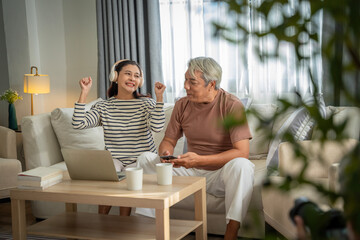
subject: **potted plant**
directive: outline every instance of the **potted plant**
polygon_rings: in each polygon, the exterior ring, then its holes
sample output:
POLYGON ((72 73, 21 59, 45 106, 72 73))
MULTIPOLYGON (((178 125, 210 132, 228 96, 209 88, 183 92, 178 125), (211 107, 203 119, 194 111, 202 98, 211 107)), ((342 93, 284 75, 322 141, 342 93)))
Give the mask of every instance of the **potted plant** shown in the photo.
POLYGON ((16 116, 16 112, 14 104, 17 100, 20 100, 24 99, 20 96, 19 95, 17 91, 11 89, 7 89, 0 97, 0 99, 8 102, 9 104, 8 112, 9 112, 8 118, 9 128, 14 130, 18 130, 17 120, 16 116))
MULTIPOLYGON (((312 54, 321 54, 323 61, 328 68, 324 68, 323 79, 326 79, 327 88, 325 94, 332 94, 333 99, 330 103, 336 106, 344 103, 360 108, 360 96, 359 92, 360 80, 359 76, 360 70, 360 46, 359 42, 360 28, 358 23, 360 11, 360 1, 356 0, 335 1, 281 0, 268 0, 260 1, 246 0, 242 1, 234 0, 222 0, 228 7, 228 13, 236 16, 234 21, 226 24, 220 22, 214 23, 217 35, 229 41, 239 44, 246 44, 250 37, 259 41, 270 36, 276 39, 276 53, 269 53, 273 49, 261 48, 256 49, 260 59, 279 58, 279 43, 285 42, 294 46, 298 67, 302 63, 311 74, 310 68, 309 57, 301 54, 301 49, 308 42, 314 42, 318 46, 312 54), (243 19, 248 11, 252 11, 253 16, 260 16, 267 28, 261 29, 249 29, 246 21, 237 21, 243 19), (316 19, 321 13, 324 17, 323 32, 325 36, 320 39, 318 34, 312 31, 318 23, 316 19), (279 21, 274 23, 271 18, 273 12, 278 12, 281 16, 279 21), (307 14, 303 14, 303 8, 298 6, 304 3, 310 10, 307 14), (289 7, 293 4, 297 4, 290 13, 289 7), (235 29, 239 38, 233 39, 235 29)), ((270 186, 289 191, 296 186, 304 184, 314 186, 318 191, 326 196, 334 203, 339 197, 345 201, 344 210, 346 217, 352 221, 353 227, 359 234, 360 224, 360 205, 358 201, 360 194, 358 185, 360 178, 360 163, 359 159, 360 149, 359 142, 356 148, 342 161, 343 168, 340 180, 343 189, 340 193, 328 191, 305 177, 303 173, 307 170, 309 156, 291 135, 287 133, 286 140, 291 143, 296 153, 304 162, 303 167, 296 177, 286 178, 280 183, 269 183, 270 186)), ((318 124, 319 136, 317 140, 324 142, 329 140, 329 132, 336 132, 336 141, 340 143, 347 137, 343 134, 346 122, 339 126, 332 121, 332 116, 328 116, 325 120, 318 111, 319 102, 315 100, 318 92, 318 86, 312 81, 314 92, 315 105, 309 106, 300 99, 299 104, 294 104, 284 99, 278 99, 283 112, 290 108, 306 107, 311 116, 318 124)), ((226 128, 241 124, 241 120, 230 118, 225 121, 226 128)), ((251 115, 257 112, 246 112, 251 115)), ((269 138, 273 137, 269 132, 269 138)))

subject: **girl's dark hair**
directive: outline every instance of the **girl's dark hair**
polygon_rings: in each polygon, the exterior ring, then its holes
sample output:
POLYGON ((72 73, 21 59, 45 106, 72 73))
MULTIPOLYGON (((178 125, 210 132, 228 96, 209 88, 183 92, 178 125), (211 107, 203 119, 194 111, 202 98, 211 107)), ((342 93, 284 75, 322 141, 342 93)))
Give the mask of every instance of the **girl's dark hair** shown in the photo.
MULTIPOLYGON (((115 71, 119 74, 119 73, 122 69, 124 67, 128 65, 133 65, 138 67, 141 73, 141 68, 137 62, 131 60, 121 61, 118 65, 117 64, 114 70, 115 71)), ((112 82, 108 90, 107 89, 107 94, 109 98, 117 95, 118 93, 118 86, 117 82, 112 82)), ((146 97, 151 97, 151 93, 150 95, 149 93, 145 95, 138 92, 138 88, 137 90, 133 92, 133 96, 137 99, 137 98, 146 97)))

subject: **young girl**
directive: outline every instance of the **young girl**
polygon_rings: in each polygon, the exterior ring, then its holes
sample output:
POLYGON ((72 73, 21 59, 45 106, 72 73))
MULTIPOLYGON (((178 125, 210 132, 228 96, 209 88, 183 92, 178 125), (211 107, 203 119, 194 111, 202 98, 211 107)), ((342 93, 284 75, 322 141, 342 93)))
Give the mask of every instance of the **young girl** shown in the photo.
MULTIPOLYGON (((166 86, 159 82, 155 82, 155 89, 156 101, 149 97, 139 94, 137 90, 143 85, 143 74, 141 68, 135 61, 127 60, 120 60, 113 65, 110 75, 111 86, 108 90, 108 95, 109 99, 98 102, 92 106, 91 111, 85 112, 85 106, 86 98, 92 86, 92 81, 91 77, 81 79, 79 83, 81 88, 81 93, 78 101, 75 105, 72 124, 75 129, 83 129, 102 126, 104 130, 104 138, 106 149, 111 152, 114 162, 117 171, 122 171, 125 167, 135 165, 137 157, 142 153, 150 151, 156 153, 156 148, 151 131, 159 132, 163 129, 165 121, 165 117, 163 109, 163 94, 166 86)), ((131 208, 120 207, 120 215, 130 215, 131 208)), ((110 210, 111 206, 99 206, 99 213, 103 213, 107 214, 110 210)))

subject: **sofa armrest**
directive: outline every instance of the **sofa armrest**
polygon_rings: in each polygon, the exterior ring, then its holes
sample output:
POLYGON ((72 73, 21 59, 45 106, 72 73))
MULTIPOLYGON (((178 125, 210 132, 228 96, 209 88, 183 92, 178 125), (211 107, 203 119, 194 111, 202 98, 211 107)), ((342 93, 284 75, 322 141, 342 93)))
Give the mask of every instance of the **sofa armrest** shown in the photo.
MULTIPOLYGON (((322 143, 318 141, 313 140, 303 141, 299 142, 300 147, 307 153, 308 159, 308 167, 305 174, 307 178, 329 178, 329 169, 333 163, 337 163, 341 161, 341 159, 355 147, 358 141, 354 139, 347 139, 342 142, 334 141, 329 141, 322 143)), ((292 144, 288 142, 280 143, 279 150, 279 170, 280 176, 290 175, 294 176, 299 173, 305 163, 295 155, 294 149, 292 144)))
POLYGON ((1 158, 12 159, 17 159, 16 140, 16 132, 11 129, 4 127, 0 126, 0 143, 1 141, 0 148, 0 156, 1 158))

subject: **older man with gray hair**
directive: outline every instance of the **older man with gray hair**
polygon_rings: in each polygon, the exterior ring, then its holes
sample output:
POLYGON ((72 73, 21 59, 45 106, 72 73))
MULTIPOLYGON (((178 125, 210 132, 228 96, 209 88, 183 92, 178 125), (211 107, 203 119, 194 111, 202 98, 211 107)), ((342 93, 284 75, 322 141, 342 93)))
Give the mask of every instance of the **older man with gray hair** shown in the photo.
POLYGON ((238 98, 220 88, 222 70, 219 64, 211 58, 205 57, 199 57, 190 60, 185 75, 184 87, 187 95, 176 102, 164 138, 159 147, 159 155, 172 155, 178 139, 185 134, 188 145, 188 152, 181 155, 176 159, 168 160, 160 160, 158 155, 151 153, 145 153, 139 156, 138 161, 139 166, 143 168, 145 173, 156 173, 155 164, 161 161, 173 163, 173 175, 202 176, 206 178, 207 192, 218 197, 225 197, 225 204, 227 228, 224 239, 236 239, 240 224, 244 219, 251 199, 254 182, 254 165, 248 160, 249 152, 249 142, 251 135, 247 122, 240 126, 234 127, 227 131, 219 124, 228 114, 234 114, 239 117, 244 117, 244 107, 238 98))

